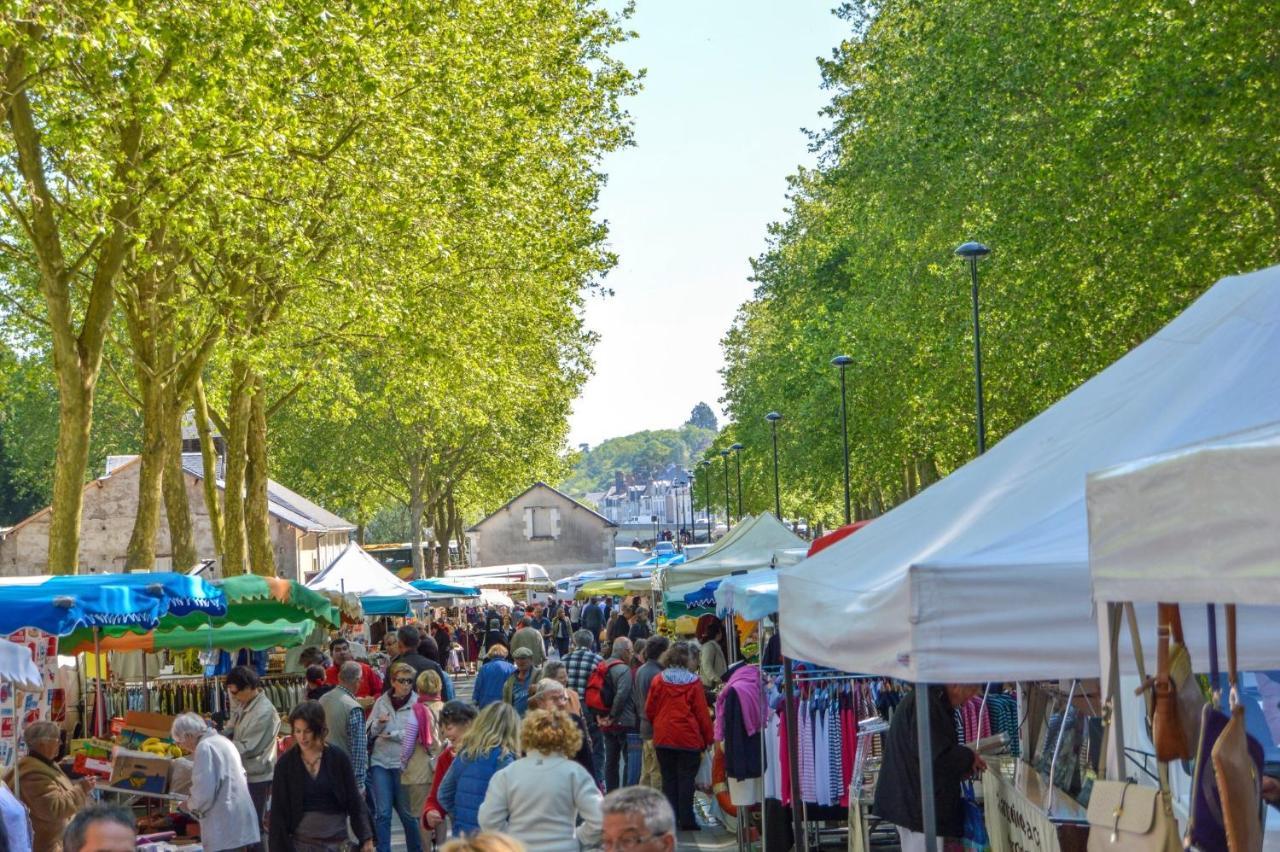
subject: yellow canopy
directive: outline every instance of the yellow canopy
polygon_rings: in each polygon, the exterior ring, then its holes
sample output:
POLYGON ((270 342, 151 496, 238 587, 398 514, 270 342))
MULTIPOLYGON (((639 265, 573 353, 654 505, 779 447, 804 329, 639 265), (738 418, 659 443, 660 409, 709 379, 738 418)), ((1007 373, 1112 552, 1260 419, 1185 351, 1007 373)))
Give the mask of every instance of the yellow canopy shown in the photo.
POLYGON ((598 596, 621 596, 626 594, 628 581, 624 579, 608 579, 586 582, 578 591, 575 597, 580 600, 598 596))

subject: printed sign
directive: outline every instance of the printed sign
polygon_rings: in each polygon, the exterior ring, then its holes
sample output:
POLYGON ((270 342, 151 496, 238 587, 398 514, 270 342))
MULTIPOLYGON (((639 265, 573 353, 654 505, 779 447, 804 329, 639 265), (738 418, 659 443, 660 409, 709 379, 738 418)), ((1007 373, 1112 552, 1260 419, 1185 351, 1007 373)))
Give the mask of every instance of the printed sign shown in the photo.
POLYGON ((1012 783, 998 772, 988 771, 983 774, 984 805, 986 821, 992 852, 1060 852, 1056 827, 1046 816, 1042 807, 1029 799, 1012 783))

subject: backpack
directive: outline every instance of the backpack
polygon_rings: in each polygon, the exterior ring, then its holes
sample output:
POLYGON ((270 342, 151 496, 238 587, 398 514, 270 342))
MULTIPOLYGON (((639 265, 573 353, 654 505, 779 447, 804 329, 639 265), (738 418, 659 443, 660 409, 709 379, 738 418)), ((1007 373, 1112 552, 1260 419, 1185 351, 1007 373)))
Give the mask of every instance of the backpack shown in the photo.
POLYGON ((611 712, 614 699, 616 695, 616 687, 609 673, 614 665, 626 665, 623 661, 616 659, 608 659, 596 664, 589 677, 585 693, 585 700, 588 708, 602 715, 607 715, 611 712))

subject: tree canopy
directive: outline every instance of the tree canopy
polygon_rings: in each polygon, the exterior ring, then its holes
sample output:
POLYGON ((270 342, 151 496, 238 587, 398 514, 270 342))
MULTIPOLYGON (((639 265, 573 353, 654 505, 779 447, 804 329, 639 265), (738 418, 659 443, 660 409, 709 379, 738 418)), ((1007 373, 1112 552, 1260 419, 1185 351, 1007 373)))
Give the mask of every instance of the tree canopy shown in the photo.
POLYGON ((1157 330, 1220 276, 1273 264, 1280 255, 1280 114, 1273 108, 1280 93, 1280 8, 1258 0, 1225 6, 1172 0, 1058 2, 859 0, 841 6, 850 34, 820 65, 831 96, 828 131, 814 136, 821 164, 792 178, 788 216, 771 228, 768 247, 754 262, 755 291, 724 338, 726 406, 733 422, 717 442, 742 441, 746 503, 755 511, 772 505, 769 410, 777 410, 784 513, 837 522, 842 501, 839 375, 830 358, 848 353, 849 427, 853 489, 859 516, 875 515, 968 460, 974 453, 972 339, 968 271, 951 253, 964 240, 978 239, 993 250, 980 269, 988 444, 994 443, 1157 330))
POLYGON ((478 501, 559 470, 569 403, 589 373, 592 336, 582 327, 582 306, 613 262, 596 210, 602 154, 630 143, 630 123, 621 104, 639 80, 611 56, 631 10, 607 12, 593 2, 526 0, 511 2, 398 0, 375 8, 308 2, 176 2, 145 11, 129 0, 75 1, 0 12, 0 188, 0 291, 6 310, 5 336, 47 394, 43 433, 56 435, 56 454, 41 455, 53 507, 49 570, 76 569, 82 482, 91 474, 100 403, 118 396, 135 412, 129 443, 142 456, 138 508, 127 560, 132 569, 154 565, 161 512, 166 515, 175 565, 193 557, 181 461, 181 417, 194 408, 206 465, 213 462, 210 420, 225 440, 225 500, 205 491, 224 570, 275 573, 265 507, 269 472, 366 521, 382 507, 401 505, 422 525, 455 528, 478 501))

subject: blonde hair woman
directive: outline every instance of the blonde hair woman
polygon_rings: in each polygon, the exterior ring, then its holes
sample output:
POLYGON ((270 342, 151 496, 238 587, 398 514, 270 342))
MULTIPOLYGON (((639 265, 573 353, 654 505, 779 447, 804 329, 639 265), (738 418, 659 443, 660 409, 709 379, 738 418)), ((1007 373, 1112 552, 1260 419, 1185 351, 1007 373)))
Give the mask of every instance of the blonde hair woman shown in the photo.
MULTIPOLYGON (((443 751, 444 743, 439 731, 439 713, 444 704, 440 699, 442 680, 434 670, 426 669, 416 676, 417 701, 413 704, 403 735, 401 751, 401 786, 407 798, 410 814, 422 814, 433 785, 435 758, 443 751)), ((433 833, 419 822, 423 848, 431 848, 433 833)))
POLYGON ((488 832, 483 832, 467 838, 453 840, 443 846, 439 852, 527 852, 526 846, 516 839, 503 834, 488 832))
POLYGON ((411 719, 416 698, 413 688, 417 675, 416 670, 406 663, 396 662, 390 668, 389 675, 391 690, 378 697, 371 710, 368 722, 368 733, 373 745, 370 758, 369 778, 375 809, 374 823, 378 852, 390 852, 392 813, 397 813, 405 833, 408 852, 421 852, 422 846, 416 814, 410 811, 402 786, 402 748, 405 732, 411 719))
POLYGON ((590 773, 572 759, 582 745, 582 735, 578 725, 568 713, 560 710, 532 710, 527 714, 520 737, 527 755, 493 777, 479 812, 479 822, 482 829, 511 833, 541 852, 578 852, 581 844, 590 848, 598 843, 601 826, 601 793, 590 773), (574 831, 580 817, 582 822, 574 831))
POLYGON ((495 702, 485 707, 465 734, 438 792, 438 800, 452 819, 452 834, 458 836, 473 833, 479 829, 478 813, 487 792, 490 781, 497 772, 514 762, 520 752, 520 719, 512 705, 495 702))

